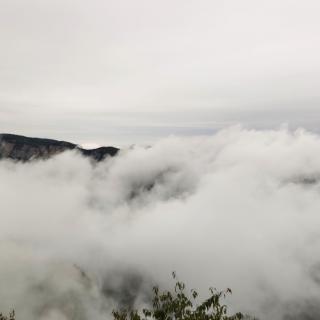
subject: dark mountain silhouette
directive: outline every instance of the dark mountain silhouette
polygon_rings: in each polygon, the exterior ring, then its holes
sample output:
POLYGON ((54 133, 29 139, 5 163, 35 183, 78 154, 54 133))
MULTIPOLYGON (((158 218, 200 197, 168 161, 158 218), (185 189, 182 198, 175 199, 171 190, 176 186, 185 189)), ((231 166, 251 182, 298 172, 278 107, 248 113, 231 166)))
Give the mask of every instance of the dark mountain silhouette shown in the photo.
POLYGON ((0 134, 0 159, 10 159, 18 161, 27 161, 37 159, 47 159, 53 156, 68 150, 75 150, 84 156, 88 157, 96 161, 100 161, 109 156, 115 156, 120 149, 113 147, 103 147, 92 149, 84 149, 75 144, 69 142, 50 139, 34 138, 11 134, 0 134))

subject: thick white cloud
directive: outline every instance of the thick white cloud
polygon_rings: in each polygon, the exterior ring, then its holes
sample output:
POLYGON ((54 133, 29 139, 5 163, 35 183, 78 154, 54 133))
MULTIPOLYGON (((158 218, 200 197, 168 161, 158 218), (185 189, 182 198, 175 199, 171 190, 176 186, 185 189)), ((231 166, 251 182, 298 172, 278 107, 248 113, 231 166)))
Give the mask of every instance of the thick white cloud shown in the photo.
POLYGON ((75 153, 66 153, 44 162, 17 164, 0 161, 0 210, 1 214, 0 235, 0 310, 6 311, 14 306, 20 319, 106 319, 117 302, 128 303, 138 291, 138 305, 144 301, 146 293, 155 280, 166 287, 170 281, 170 273, 174 270, 192 287, 200 287, 202 294, 210 286, 221 288, 231 287, 235 294, 228 300, 233 309, 246 311, 265 319, 319 319, 320 274, 318 253, 320 248, 319 217, 320 137, 301 130, 291 132, 284 129, 276 131, 256 131, 233 127, 208 137, 170 138, 161 141, 150 148, 136 148, 122 151, 121 155, 94 166, 75 153))

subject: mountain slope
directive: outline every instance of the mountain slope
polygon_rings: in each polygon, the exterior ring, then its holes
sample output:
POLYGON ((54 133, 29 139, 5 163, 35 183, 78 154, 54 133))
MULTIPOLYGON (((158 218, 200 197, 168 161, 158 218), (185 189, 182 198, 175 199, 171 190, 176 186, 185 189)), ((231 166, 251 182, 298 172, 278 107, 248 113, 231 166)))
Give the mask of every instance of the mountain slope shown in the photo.
POLYGON ((69 150, 76 150, 82 154, 96 161, 100 161, 104 159, 108 156, 115 156, 120 149, 113 147, 102 147, 94 149, 84 149, 75 144, 69 142, 50 139, 34 138, 11 134, 0 134, 0 159, 10 159, 18 161, 27 161, 37 159, 47 159, 62 152, 69 150))

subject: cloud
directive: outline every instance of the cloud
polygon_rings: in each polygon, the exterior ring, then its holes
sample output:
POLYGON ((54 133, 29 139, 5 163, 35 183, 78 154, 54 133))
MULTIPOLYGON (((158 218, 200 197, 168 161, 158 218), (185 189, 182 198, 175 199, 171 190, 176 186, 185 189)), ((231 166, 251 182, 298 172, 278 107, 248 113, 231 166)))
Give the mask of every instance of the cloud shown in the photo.
MULTIPOLYGON (((164 136, 176 132, 175 127, 191 128, 196 117, 200 128, 208 121, 218 121, 219 125, 232 121, 275 126, 282 122, 295 122, 316 111, 320 100, 318 86, 320 76, 318 31, 320 26, 318 17, 319 1, 307 0, 307 5, 297 0, 270 0, 264 4, 251 0, 235 1, 183 0, 154 2, 142 0, 130 1, 126 0, 90 1, 57 0, 49 3, 36 0, 2 0, 0 14, 0 70, 0 125, 4 131, 13 131, 23 134, 71 139, 82 143, 84 139, 95 141, 107 136, 114 143, 129 143, 150 139, 151 133, 142 135, 138 128, 159 125, 167 129, 156 136, 164 136), (103 118, 97 118, 95 113, 108 114, 103 118), (113 112, 120 113, 120 117, 112 117, 113 112)), ((311 119, 313 127, 318 125, 318 117, 311 119)))
POLYGON ((0 227, 0 310, 7 311, 14 306, 20 319, 104 319, 110 317, 112 308, 126 304, 137 306, 148 302, 150 289, 155 282, 166 288, 170 283, 170 275, 173 270, 191 287, 199 287, 203 295, 211 285, 221 289, 231 287, 234 293, 228 302, 233 310, 249 312, 263 319, 317 319, 319 313, 320 273, 318 253, 320 248, 319 217, 320 137, 300 129, 291 133, 286 128, 270 131, 245 130, 240 127, 232 127, 210 136, 181 138, 173 137, 162 140, 149 148, 135 147, 124 151, 118 156, 94 166, 74 152, 67 152, 49 160, 24 164, 0 161, 1 222, 0 227))

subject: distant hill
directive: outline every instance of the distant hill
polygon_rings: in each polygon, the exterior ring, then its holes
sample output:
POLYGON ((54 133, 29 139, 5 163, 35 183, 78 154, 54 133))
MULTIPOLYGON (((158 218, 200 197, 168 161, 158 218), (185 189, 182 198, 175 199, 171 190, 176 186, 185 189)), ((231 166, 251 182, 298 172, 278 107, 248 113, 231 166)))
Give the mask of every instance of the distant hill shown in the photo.
POLYGON ((109 156, 114 156, 118 153, 119 149, 114 147, 103 147, 92 149, 84 149, 75 144, 69 142, 50 139, 34 138, 11 134, 0 134, 0 159, 10 159, 18 161, 27 161, 37 159, 48 159, 53 156, 68 150, 76 150, 83 155, 99 162, 109 156))

